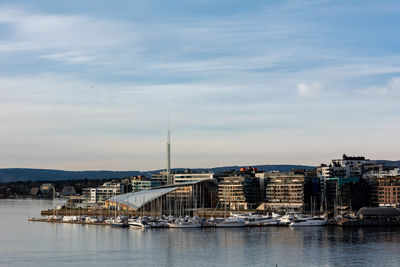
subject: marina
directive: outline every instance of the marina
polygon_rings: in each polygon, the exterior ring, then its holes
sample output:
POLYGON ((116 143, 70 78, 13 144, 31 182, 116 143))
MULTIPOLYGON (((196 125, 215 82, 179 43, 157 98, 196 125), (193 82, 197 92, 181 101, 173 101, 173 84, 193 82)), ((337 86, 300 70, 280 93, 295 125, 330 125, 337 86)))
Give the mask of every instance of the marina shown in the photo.
POLYGON ((212 227, 183 229, 175 228, 148 228, 144 231, 132 228, 115 228, 104 224, 73 222, 59 222, 53 221, 48 223, 28 221, 27 216, 33 217, 56 205, 57 200, 0 200, 0 212, 8 215, 0 217, 0 266, 72 266, 86 266, 90 265, 103 266, 126 266, 128 263, 137 266, 241 266, 245 265, 258 266, 396 266, 399 260, 400 227, 247 227, 216 228, 212 227), (23 238, 18 237, 23 233, 23 238))
MULTIPOLYGON (((362 208, 356 216, 349 216, 343 217, 339 216, 335 218, 327 219, 326 215, 314 216, 292 212, 280 215, 273 212, 269 214, 256 213, 231 213, 227 214, 226 211, 212 212, 209 217, 189 216, 178 216, 166 215, 160 216, 130 215, 106 216, 100 215, 99 212, 89 215, 59 215, 57 210, 41 211, 42 217, 38 218, 32 217, 27 220, 31 222, 38 222, 61 223, 110 226, 116 227, 149 228, 215 228, 238 227, 272 227, 270 226, 297 227, 330 226, 346 227, 377 226, 386 226, 399 227, 400 223, 399 210, 394 208, 362 208), (54 215, 43 216, 43 214, 50 214, 54 215), (221 215, 214 218, 215 214, 221 215)), ((105 214, 104 210, 101 214, 105 214)), ((109 214, 113 214, 110 210, 109 214)))

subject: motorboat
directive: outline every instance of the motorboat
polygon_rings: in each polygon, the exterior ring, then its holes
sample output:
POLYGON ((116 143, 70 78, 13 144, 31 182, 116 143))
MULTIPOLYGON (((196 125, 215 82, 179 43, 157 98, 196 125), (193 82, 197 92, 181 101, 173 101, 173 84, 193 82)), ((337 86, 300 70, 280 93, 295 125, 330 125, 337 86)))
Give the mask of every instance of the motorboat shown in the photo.
POLYGON ((63 219, 63 217, 61 216, 53 215, 49 215, 48 217, 47 215, 47 220, 50 221, 58 221, 63 219))
POLYGON ((256 216, 246 219, 246 226, 262 226, 273 225, 277 225, 279 221, 278 218, 271 217, 267 216, 256 216))
POLYGON ((166 221, 160 219, 158 220, 152 220, 147 222, 150 227, 153 228, 165 228, 169 227, 169 223, 166 221))
POLYGON ((88 223, 97 223, 98 221, 99 220, 95 217, 89 216, 90 217, 86 217, 85 222, 88 223))
POLYGON ((326 218, 320 217, 306 217, 302 218, 297 218, 292 221, 292 222, 288 225, 292 227, 307 226, 323 226, 327 224, 327 222, 326 218))
POLYGON ((181 222, 169 223, 168 224, 170 228, 200 228, 202 225, 199 223, 194 222, 190 222, 180 221, 181 222))
POLYGON ((198 218, 197 217, 191 218, 188 216, 184 218, 179 218, 177 219, 173 222, 168 223, 168 226, 171 228, 199 228, 203 225, 198 221, 198 218))
POLYGON ((286 226, 290 224, 293 220, 294 219, 292 215, 286 214, 288 215, 283 215, 282 217, 278 219, 278 224, 281 225, 286 225, 286 226))
POLYGON ((149 228, 150 226, 147 222, 137 219, 129 219, 128 222, 129 227, 136 228, 149 228))
POLYGON ((227 217, 229 218, 221 219, 217 219, 215 223, 215 227, 242 227, 246 226, 246 220, 242 219, 244 218, 234 217, 227 217))

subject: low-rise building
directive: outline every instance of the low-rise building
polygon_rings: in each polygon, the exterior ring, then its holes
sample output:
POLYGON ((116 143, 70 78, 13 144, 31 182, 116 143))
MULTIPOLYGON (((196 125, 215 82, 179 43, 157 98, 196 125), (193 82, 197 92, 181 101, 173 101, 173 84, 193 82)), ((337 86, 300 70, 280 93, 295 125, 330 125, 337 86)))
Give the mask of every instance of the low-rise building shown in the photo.
POLYGON ((50 183, 45 183, 40 186, 40 194, 43 196, 51 196, 55 197, 56 195, 56 193, 54 185, 50 183))
POLYGON ((60 196, 72 196, 76 195, 76 191, 74 187, 75 186, 63 186, 63 187, 60 193, 60 196))
POLYGON ((390 220, 390 219, 394 220, 398 220, 400 217, 400 210, 396 208, 390 207, 377 207, 379 208, 373 207, 363 207, 358 211, 357 216, 359 218, 365 220, 390 220))

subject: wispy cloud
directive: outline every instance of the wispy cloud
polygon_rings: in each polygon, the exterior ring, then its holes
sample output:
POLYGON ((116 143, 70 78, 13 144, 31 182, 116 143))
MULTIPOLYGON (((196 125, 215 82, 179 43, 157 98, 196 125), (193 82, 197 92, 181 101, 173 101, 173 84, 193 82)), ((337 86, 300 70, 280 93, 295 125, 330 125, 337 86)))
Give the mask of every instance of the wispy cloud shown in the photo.
POLYGON ((317 95, 321 91, 323 87, 322 84, 316 82, 314 83, 299 83, 297 86, 297 91, 299 95, 308 97, 317 95))
POLYGON ((383 85, 379 86, 374 86, 364 89, 358 89, 356 92, 360 95, 377 97, 375 96, 384 97, 389 97, 400 96, 400 77, 395 77, 397 78, 393 78, 388 81, 383 85))
POLYGON ((52 54, 48 54, 42 55, 39 57, 49 59, 59 60, 72 63, 78 63, 90 61, 94 58, 93 57, 87 56, 82 55, 82 53, 78 51, 73 51, 69 52, 52 54))
MULTIPOLYGON (((346 146, 355 148, 361 135, 373 138, 379 128, 397 132, 399 127, 382 118, 399 119, 398 97, 399 93, 400 55, 391 35, 386 31, 397 28, 398 24, 384 25, 378 18, 367 34, 362 22, 369 19, 375 7, 369 3, 364 14, 360 15, 357 3, 345 10, 339 3, 328 1, 305 1, 299 4, 243 3, 237 2, 233 7, 229 1, 218 2, 218 8, 210 9, 211 1, 186 4, 172 1, 160 8, 160 2, 115 5, 106 1, 77 11, 68 5, 63 9, 46 6, 49 2, 37 0, 34 9, 27 0, 24 6, 0 5, 0 60, 0 123, 7 126, 7 131, 0 132, 0 144, 3 154, 15 156, 14 161, 5 156, 2 162, 29 162, 34 150, 46 147, 35 164, 54 158, 54 165, 84 168, 131 168, 131 158, 144 168, 163 167, 165 114, 170 111, 174 126, 176 164, 182 166, 207 166, 253 160, 259 162, 283 162, 288 154, 295 155, 302 163, 314 161, 313 155, 326 155, 330 149, 342 154, 346 146), (339 140, 341 145, 324 146, 332 140, 339 140), (348 23, 350 19, 360 21, 359 25, 348 23), (377 121, 372 126, 366 119, 377 121), (65 157, 58 151, 65 151, 65 157)), ((388 132, 381 145, 391 152, 388 142, 395 140, 388 132)), ((388 11, 382 9, 378 15, 384 17, 388 11)))
POLYGON ((0 44, 0 54, 6 55, 12 52, 26 53, 35 54, 42 58, 52 59, 68 63, 87 62, 93 60, 96 54, 100 56, 101 52, 127 42, 129 38, 126 34, 127 29, 126 24, 122 24, 112 20, 104 19, 97 19, 89 16, 61 14, 48 14, 40 12, 24 7, 2 5, 0 8, 0 22, 9 32, 0 44))

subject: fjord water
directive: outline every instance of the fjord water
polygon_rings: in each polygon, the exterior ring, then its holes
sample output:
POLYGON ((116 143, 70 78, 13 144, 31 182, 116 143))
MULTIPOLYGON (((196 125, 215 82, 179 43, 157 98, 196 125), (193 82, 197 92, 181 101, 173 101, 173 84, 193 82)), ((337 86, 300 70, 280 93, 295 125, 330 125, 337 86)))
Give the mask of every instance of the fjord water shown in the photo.
POLYGON ((47 200, 0 200, 0 266, 7 266, 247 266, 393 266, 400 266, 400 230, 396 228, 357 228, 319 227, 297 228, 277 227, 222 229, 118 229, 105 226, 98 226, 29 222, 27 217, 39 217, 41 210, 55 206, 54 202, 47 200))

